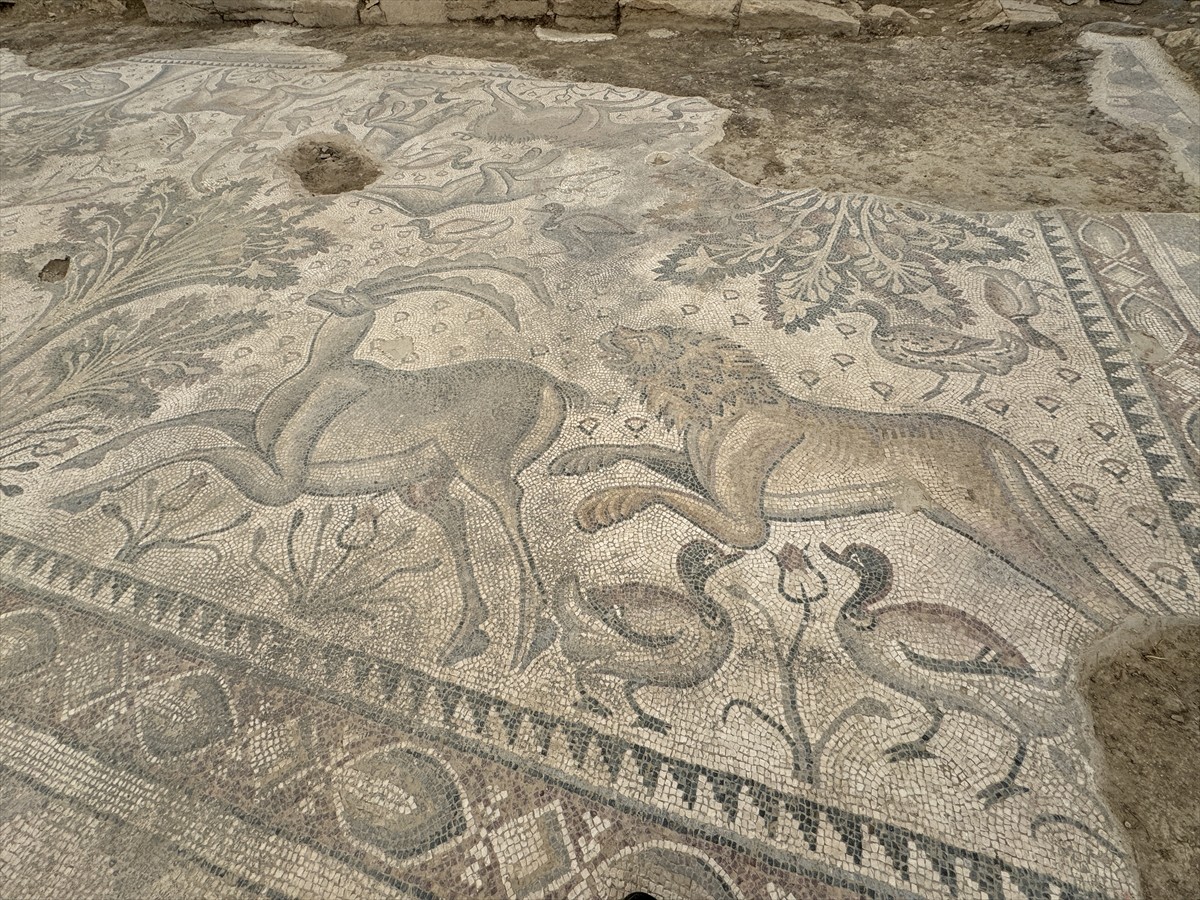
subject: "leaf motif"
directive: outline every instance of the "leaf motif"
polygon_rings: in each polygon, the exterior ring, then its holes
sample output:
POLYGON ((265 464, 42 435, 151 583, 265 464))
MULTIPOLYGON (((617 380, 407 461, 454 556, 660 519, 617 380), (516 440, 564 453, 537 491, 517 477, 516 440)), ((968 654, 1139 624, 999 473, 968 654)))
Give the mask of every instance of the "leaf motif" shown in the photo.
POLYGON ((41 400, 45 411, 79 404, 113 416, 147 416, 158 408, 159 397, 165 389, 202 383, 221 371, 220 362, 205 352, 246 336, 265 327, 269 316, 256 308, 201 317, 206 301, 196 295, 175 300, 140 321, 125 313, 115 313, 95 323, 71 343, 49 357, 44 368, 46 377, 55 387, 41 400))
POLYGON ((35 332, 0 364, 0 373, 12 370, 51 342, 94 317, 149 295, 197 284, 219 283, 275 290, 295 283, 299 271, 289 261, 325 250, 332 244, 332 236, 317 228, 301 227, 301 222, 324 205, 322 201, 290 201, 253 209, 252 204, 262 186, 262 180, 248 179, 223 186, 219 191, 194 197, 177 179, 167 179, 145 187, 132 204, 101 203, 76 207, 64 214, 61 228, 75 262, 68 273, 65 292, 38 317, 35 332))
POLYGON ((822 320, 843 307, 847 288, 837 270, 827 265, 810 264, 806 269, 791 270, 783 274, 764 278, 760 285, 759 302, 765 313, 765 319, 775 327, 792 334, 799 330, 808 331, 822 320))
POLYGON ((889 311, 915 319, 962 328, 977 317, 959 289, 945 277, 942 265, 951 261, 986 261, 1026 258, 1022 244, 1004 236, 977 218, 911 204, 893 204, 865 195, 840 195, 811 191, 790 196, 777 195, 748 208, 724 215, 705 239, 692 239, 676 247, 656 268, 658 279, 678 284, 710 283, 739 275, 760 274, 759 301, 772 325, 790 332, 809 329, 842 306, 856 287, 878 298, 889 311), (744 232, 733 239, 717 236, 734 225, 744 232))

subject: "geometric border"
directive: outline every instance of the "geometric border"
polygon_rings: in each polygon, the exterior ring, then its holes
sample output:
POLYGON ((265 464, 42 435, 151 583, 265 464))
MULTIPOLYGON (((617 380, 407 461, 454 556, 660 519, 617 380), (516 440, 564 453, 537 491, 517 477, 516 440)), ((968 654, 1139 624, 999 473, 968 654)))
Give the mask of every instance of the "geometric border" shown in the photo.
MULTIPOLYGON (((1107 895, 894 824, 784 792, 740 775, 681 760, 542 711, 524 707, 387 660, 291 631, 275 622, 235 612, 207 599, 83 561, 0 532, 0 580, 65 605, 120 613, 144 630, 170 633, 220 661, 233 661, 354 711, 369 711, 373 718, 403 731, 523 769, 555 747, 555 757, 574 764, 582 781, 549 766, 536 766, 542 779, 597 801, 598 780, 606 780, 614 790, 605 803, 630 813, 653 812, 655 820, 675 830, 767 857, 776 866, 792 871, 809 871, 811 863, 785 846, 839 849, 838 875, 853 877, 870 896, 886 896, 889 892, 864 865, 864 858, 882 853, 905 882, 918 868, 932 870, 951 896, 958 896, 959 883, 970 882, 989 897, 1002 898, 1007 885, 1029 898, 1096 900, 1107 895), (836 841, 818 841, 821 833, 836 835, 836 841)), ((811 876, 833 883, 828 875, 810 870, 811 876)))
POLYGON ((1061 217, 1039 212, 1036 216, 1046 244, 1052 255, 1089 341, 1096 351, 1109 385, 1135 438, 1140 451, 1187 548, 1194 566, 1200 573, 1200 503, 1182 496, 1191 486, 1188 476, 1190 467, 1181 461, 1180 454, 1163 452, 1174 443, 1161 427, 1160 414, 1152 394, 1146 389, 1141 372, 1126 344, 1119 336, 1120 331, 1093 280, 1061 217), (1137 410, 1139 406, 1153 410, 1156 415, 1137 410))

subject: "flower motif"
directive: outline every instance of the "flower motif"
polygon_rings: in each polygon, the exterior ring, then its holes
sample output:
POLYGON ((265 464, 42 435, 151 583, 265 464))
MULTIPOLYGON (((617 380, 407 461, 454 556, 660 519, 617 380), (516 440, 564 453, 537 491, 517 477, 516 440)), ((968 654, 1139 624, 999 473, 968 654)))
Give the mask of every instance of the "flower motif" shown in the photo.
POLYGON ((369 548, 374 542, 378 535, 378 514, 371 504, 362 507, 355 505, 352 509, 351 519, 336 533, 335 540, 336 545, 345 550, 359 550, 369 548))

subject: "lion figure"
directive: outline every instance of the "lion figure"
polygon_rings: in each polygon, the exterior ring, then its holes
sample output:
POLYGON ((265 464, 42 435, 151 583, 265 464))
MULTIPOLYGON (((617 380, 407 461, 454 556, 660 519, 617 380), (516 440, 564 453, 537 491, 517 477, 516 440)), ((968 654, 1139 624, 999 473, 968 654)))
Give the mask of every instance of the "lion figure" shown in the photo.
POLYGON ((821 520, 894 510, 920 514, 963 535, 1056 594, 1098 626, 1108 626, 1136 608, 1127 595, 1158 605, 1155 595, 1113 555, 1026 455, 1007 441, 978 426, 939 414, 894 414, 848 410, 791 397, 754 353, 730 339, 668 324, 644 329, 619 326, 600 338, 601 360, 636 390, 647 411, 680 436, 681 450, 655 445, 591 445, 567 451, 550 463, 551 474, 580 477, 628 460, 655 472, 677 485, 641 484, 603 488, 584 497, 576 511, 577 525, 587 533, 619 523, 656 504, 666 507, 732 548, 751 549, 766 543, 770 522, 821 520))

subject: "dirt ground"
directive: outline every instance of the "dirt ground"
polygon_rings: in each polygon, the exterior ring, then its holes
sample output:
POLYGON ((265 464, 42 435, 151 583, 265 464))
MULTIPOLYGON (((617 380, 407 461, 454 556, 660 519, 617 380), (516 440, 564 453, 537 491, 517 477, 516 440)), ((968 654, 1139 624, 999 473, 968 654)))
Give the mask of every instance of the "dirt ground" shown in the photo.
POLYGON ((1102 789, 1111 808, 1130 834, 1145 900, 1178 900, 1195 896, 1200 882, 1200 624, 1178 624, 1173 626, 1143 625, 1109 636, 1085 664, 1079 684, 1091 711, 1097 740, 1102 749, 1102 789))
POLYGON ((369 158, 355 147, 353 142, 338 135, 324 135, 305 140, 292 147, 283 160, 285 164, 296 172, 303 186, 313 195, 320 195, 359 190, 376 180, 381 172, 369 158))
MULTIPOLYGON (((865 35, 857 39, 701 34, 658 37, 633 33, 605 43, 559 44, 537 40, 529 23, 431 28, 341 28, 308 31, 297 42, 344 52, 348 68, 376 60, 415 58, 432 53, 505 61, 539 76, 632 85, 678 95, 700 95, 732 111, 723 141, 709 152, 712 162, 751 183, 774 187, 870 192, 976 211, 1068 206, 1099 210, 1180 211, 1200 208, 1196 193, 1176 174, 1158 138, 1116 125, 1088 107, 1086 81, 1091 55, 1075 43, 1079 28, 1095 21, 1128 22, 1137 27, 1176 29, 1194 27, 1200 6, 1177 0, 1148 0, 1140 6, 1051 4, 1064 19, 1063 27, 1030 35, 980 34, 959 20, 967 5, 936 0, 903 0, 901 6, 932 10, 916 35, 865 35)), ((193 27, 151 25, 142 13, 116 14, 100 0, 82 6, 62 0, 21 0, 0 18, 0 44, 27 55, 30 64, 50 68, 74 67, 154 49, 203 45, 237 39, 245 26, 193 27)), ((1176 57, 1194 79, 1200 70, 1190 49, 1176 57)))

